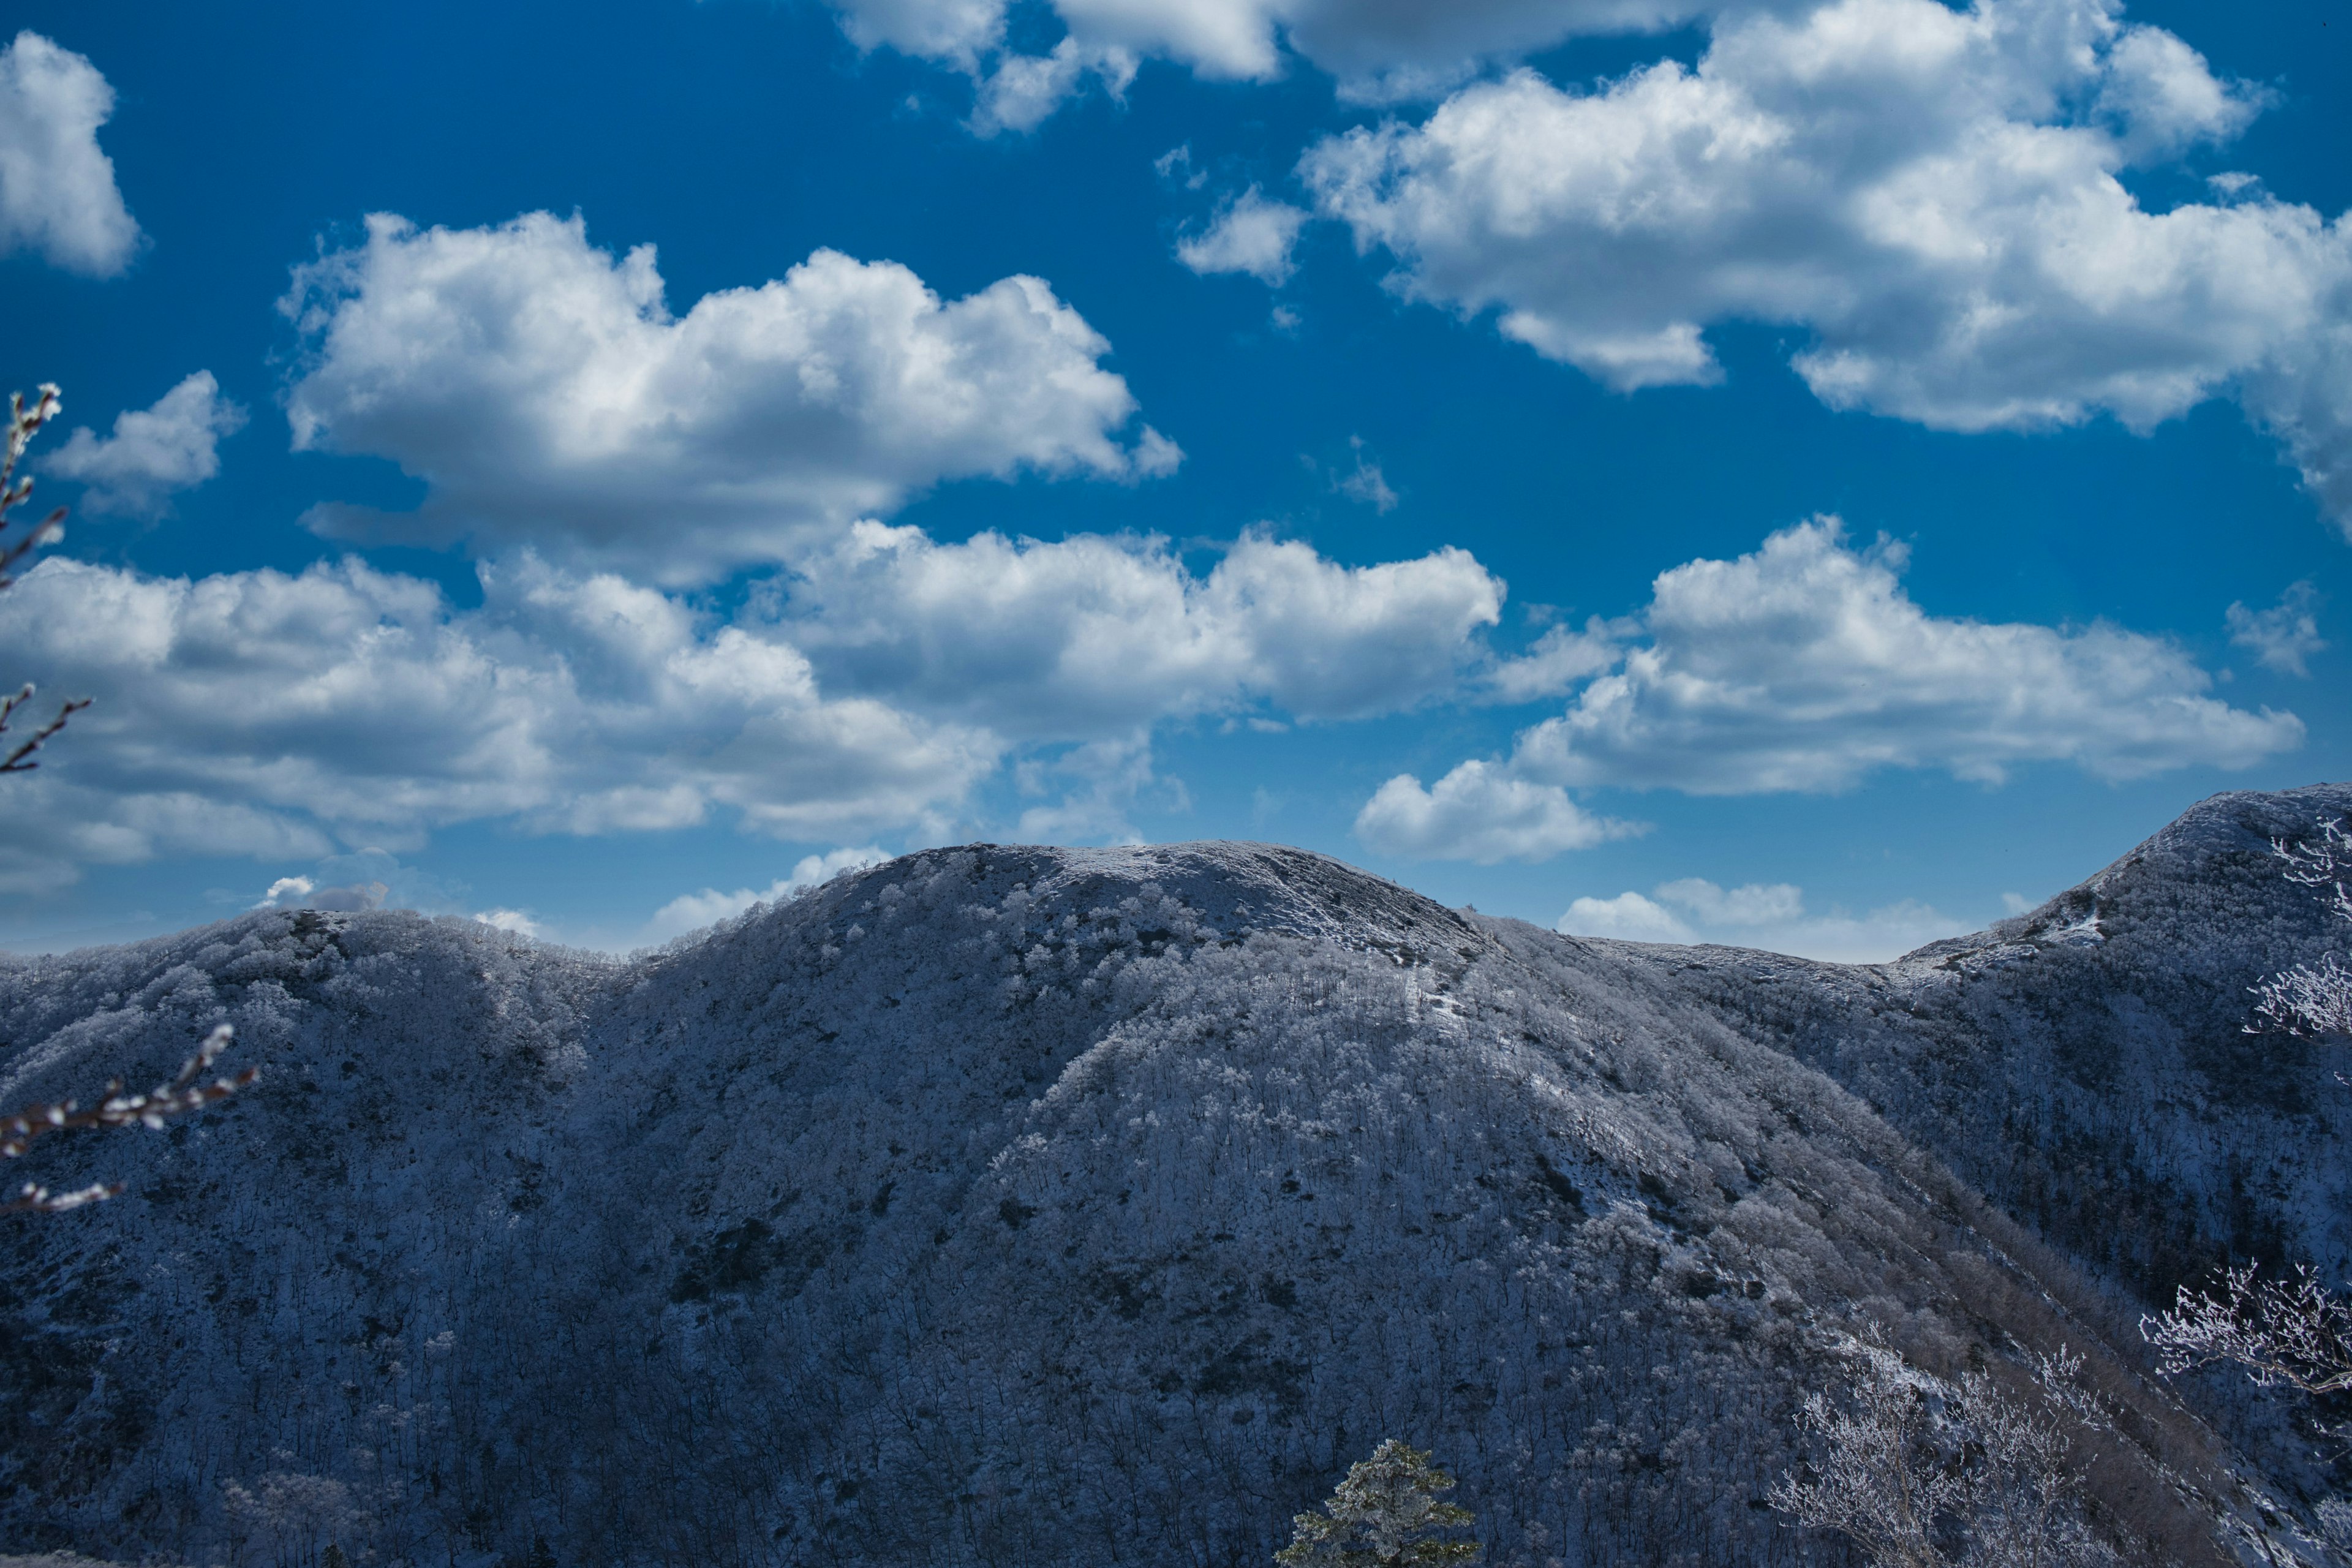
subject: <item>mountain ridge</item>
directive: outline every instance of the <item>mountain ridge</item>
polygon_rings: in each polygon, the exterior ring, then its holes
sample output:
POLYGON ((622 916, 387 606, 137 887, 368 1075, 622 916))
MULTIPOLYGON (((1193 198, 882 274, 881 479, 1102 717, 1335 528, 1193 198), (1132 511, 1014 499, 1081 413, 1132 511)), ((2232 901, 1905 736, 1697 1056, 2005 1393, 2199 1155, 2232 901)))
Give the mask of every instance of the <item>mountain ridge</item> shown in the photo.
MULTIPOLYGON (((61 1146, 43 1175, 129 1174, 131 1191, 80 1228, 25 1227, 0 1288, 0 1513, 20 1545, 197 1557, 233 1543, 293 1556, 345 1535, 383 1556, 487 1564, 547 1537, 563 1562, 1256 1563, 1348 1460, 1393 1431, 1441 1450, 1499 1563, 1836 1561, 1762 1508, 1761 1491, 1795 1458, 1788 1417, 1838 1331, 1871 1318, 1931 1368, 2093 1340, 2096 1378, 2130 1413, 2130 1442, 2101 1462, 2100 1506, 2182 1562, 2229 1562, 2255 1539, 2324 1562, 2294 1523, 2329 1485, 2277 1411, 2218 1384, 2189 1390, 2201 1417, 2140 1376, 2121 1300, 2162 1287, 2156 1261, 2100 1255, 2026 1179, 2047 1128, 2190 1128, 2126 1100, 2105 1122, 2083 1071, 2042 1116, 1965 1139, 1937 1124, 1955 1097, 2089 1047, 2029 1024, 2064 993, 2186 1073, 2231 1070, 2207 1030, 2224 974, 2327 940, 2196 939, 2174 965, 2213 994, 2166 1016, 2151 955, 2211 910, 2177 895, 2208 883, 2281 931, 2302 931, 2261 856, 2204 820, 2110 867, 2099 943, 2074 942, 2066 894, 2024 921, 1873 967, 1581 941, 1455 910, 1310 852, 1255 844, 1080 851, 975 846, 902 857, 632 961, 563 952, 474 924, 391 913, 262 912, 152 942, 0 965, 1 1091, 16 1100, 163 1062, 199 1027, 226 1019, 268 1076, 247 1101, 163 1137, 61 1146)), ((2228 1138, 2340 1134, 2323 1097, 2272 1089, 2221 1097, 2228 1138)), ((2097 1144, 2085 1169, 2180 1183, 2177 1269, 2227 1214, 2189 1158, 2152 1165, 2097 1144)), ((2281 1246, 2327 1242, 2325 1180, 2233 1201, 2281 1246)), ((2330 786, 2268 800, 2266 821, 2352 805, 2330 786)))

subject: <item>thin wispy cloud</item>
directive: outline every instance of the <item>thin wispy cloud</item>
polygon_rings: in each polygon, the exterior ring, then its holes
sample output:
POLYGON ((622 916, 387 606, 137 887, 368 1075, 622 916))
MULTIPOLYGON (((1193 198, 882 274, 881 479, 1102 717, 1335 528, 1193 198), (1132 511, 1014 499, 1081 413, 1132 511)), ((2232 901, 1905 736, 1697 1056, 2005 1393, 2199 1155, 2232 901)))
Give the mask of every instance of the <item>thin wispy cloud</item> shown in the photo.
POLYGON ((2251 610, 2241 603, 2232 603, 2224 614, 2231 645, 2248 649, 2261 666, 2284 674, 2305 678, 2309 673, 2307 659, 2329 647, 2318 630, 2316 613, 2318 595, 2308 580, 2291 584, 2275 605, 2263 610, 2251 610))

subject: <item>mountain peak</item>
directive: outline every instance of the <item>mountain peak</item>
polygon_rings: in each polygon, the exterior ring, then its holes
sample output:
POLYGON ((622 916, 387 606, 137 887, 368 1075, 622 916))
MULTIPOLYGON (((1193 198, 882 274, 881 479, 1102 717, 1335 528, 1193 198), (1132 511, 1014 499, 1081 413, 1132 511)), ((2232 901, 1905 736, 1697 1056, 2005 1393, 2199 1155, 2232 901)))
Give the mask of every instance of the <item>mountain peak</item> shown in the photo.
POLYGON ((1389 1435, 1436 1450, 1479 1518, 1491 1559, 1781 1561, 1786 1532, 1757 1500, 1796 1457, 1792 1415, 1843 1331, 1874 1321, 1930 1371, 2074 1344, 2137 1425, 2101 1497, 2173 1561, 2208 1563, 2320 1478, 2277 1412, 2206 1390, 2195 1418, 2140 1380, 2136 1310, 2249 1239, 2335 1264, 2337 1161, 2251 1194, 2228 1174, 2288 1138, 2340 1135, 2314 1063, 2249 1049, 2230 987, 2283 953, 2237 938, 2247 910, 2319 941, 2267 860, 2267 837, 2345 798, 2324 792, 2210 801, 2092 883, 2102 941, 2072 944, 2046 921, 1872 968, 1576 940, 1454 910, 1321 855, 1256 843, 1078 850, 979 844, 901 857, 634 961, 591 959, 467 923, 387 913, 251 915, 170 939, 0 968, 11 1093, 62 1090, 168 1056, 212 1021, 233 1021, 264 1082, 183 1133, 59 1145, 43 1180, 124 1179, 128 1195, 68 1224, 28 1229, 0 1319, 0 1456, 15 1540, 194 1562, 218 1551, 276 1496, 284 1552, 355 1539, 385 1558, 515 1559, 544 1536, 562 1561, 1091 1563, 1106 1560, 1259 1561, 1352 1459, 1389 1435), (2230 1443, 2274 1489, 2233 1479, 2230 1443))

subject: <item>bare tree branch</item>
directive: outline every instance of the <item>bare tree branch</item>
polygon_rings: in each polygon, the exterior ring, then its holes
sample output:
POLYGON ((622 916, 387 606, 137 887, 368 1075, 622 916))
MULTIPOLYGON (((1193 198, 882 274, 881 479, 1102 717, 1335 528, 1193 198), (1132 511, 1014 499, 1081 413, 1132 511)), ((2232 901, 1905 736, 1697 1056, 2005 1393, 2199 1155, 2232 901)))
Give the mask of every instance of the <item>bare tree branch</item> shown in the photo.
MULTIPOLYGON (((42 383, 33 404, 27 407, 21 393, 11 393, 5 457, 0 457, 0 591, 14 584, 11 569, 27 554, 61 536, 66 508, 58 508, 21 537, 11 540, 5 535, 12 523, 7 514, 29 499, 34 480, 29 476, 16 477, 17 466, 34 436, 62 410, 58 386, 42 383)), ((40 765, 31 756, 49 739, 65 727, 73 714, 90 705, 89 699, 66 701, 48 722, 5 752, 0 752, 0 773, 28 771, 40 765)), ((27 682, 19 691, 0 700, 0 731, 5 733, 9 717, 35 695, 36 688, 27 682)))
MULTIPOLYGON (((57 385, 43 383, 34 402, 28 408, 20 393, 11 393, 5 457, 0 457, 0 534, 10 525, 7 513, 28 500, 33 483, 29 476, 17 478, 16 470, 33 437, 62 410, 57 385)), ((18 540, 0 539, 0 589, 11 583, 8 571, 21 557, 59 536, 66 509, 59 507, 18 540)))
MULTIPOLYGON (((230 1025, 216 1026, 173 1079, 143 1094, 122 1094, 121 1079, 109 1082, 100 1103, 85 1110, 73 1100, 31 1105, 0 1119, 0 1158, 21 1158, 38 1139, 55 1132, 137 1127, 159 1130, 173 1118, 226 1099, 258 1079, 258 1068, 249 1068, 236 1076, 198 1082, 234 1039, 230 1025)), ((97 1185, 60 1194, 28 1182, 13 1200, 0 1201, 0 1213, 58 1213, 119 1195, 121 1185, 97 1185)))
MULTIPOLYGON (((2342 1037, 2352 1035, 2352 972, 2331 952, 2315 964, 2298 965, 2255 986, 2257 1021, 2247 1026, 2249 1033, 2273 1029, 2305 1037, 2342 1037)), ((2291 881, 2328 890, 2330 910, 2340 917, 2352 921, 2352 895, 2346 883, 2352 880, 2352 836, 2340 822, 2323 823, 2317 841, 2294 847, 2283 840, 2273 840, 2273 853, 2286 863, 2285 877, 2291 881)))
MULTIPOLYGON (((74 1100, 33 1105, 0 1117, 0 1160, 22 1157, 39 1138, 54 1132, 141 1126, 159 1130, 170 1119, 226 1099, 257 1079, 258 1068, 248 1068, 235 1077, 198 1082, 233 1039, 232 1029, 225 1024, 214 1029, 173 1079, 143 1094, 124 1095, 120 1079, 109 1082, 100 1103, 85 1110, 74 1100)), ((66 509, 58 508, 19 538, 8 539, 9 513, 30 497, 33 480, 16 470, 34 436, 62 410, 58 386, 43 383, 30 406, 20 393, 11 394, 5 456, 0 456, 0 590, 14 583, 8 571, 30 552, 59 537, 66 509)), ((27 1182, 13 1199, 0 1200, 0 1213, 57 1214, 115 1197, 121 1186, 100 1184, 64 1194, 27 1182)), ((48 721, 0 752, 0 773, 27 772, 40 765, 33 755, 90 701, 85 699, 66 701, 48 721)), ((0 700, 0 734, 5 734, 9 720, 36 695, 36 687, 29 683, 0 700)))
MULTIPOLYGON (((48 739, 66 727, 71 715, 91 705, 91 699, 79 699, 63 703, 54 718, 0 755, 0 773, 32 771, 40 765, 30 758, 48 739)), ((35 685, 27 683, 16 692, 0 700, 0 733, 5 733, 9 718, 36 694, 35 685)))
POLYGON ((2215 1363, 2241 1365, 2261 1387, 2290 1387, 2313 1395, 2352 1391, 2352 1304, 2326 1288, 2308 1267, 2298 1266, 2292 1277, 2258 1282, 2255 1264, 2225 1269, 2216 1288, 2207 1292, 2180 1288, 2173 1311, 2141 1319, 2142 1335, 2158 1350, 2160 1368, 2168 1376, 2215 1363))

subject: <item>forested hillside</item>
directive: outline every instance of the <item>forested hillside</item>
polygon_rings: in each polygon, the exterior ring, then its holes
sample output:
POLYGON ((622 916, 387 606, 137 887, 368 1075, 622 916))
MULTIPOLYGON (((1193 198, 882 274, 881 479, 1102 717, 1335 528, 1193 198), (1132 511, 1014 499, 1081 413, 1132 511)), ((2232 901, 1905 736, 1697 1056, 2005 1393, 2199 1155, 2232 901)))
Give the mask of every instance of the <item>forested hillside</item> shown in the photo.
POLYGON ((2336 941, 2309 890, 2281 879, 2265 842, 2352 809, 2352 789, 2213 800, 2085 887, 1994 931, 1862 970, 1734 952, 1589 942, 1444 908, 1321 857, 1255 845, 933 850, 846 877, 654 955, 617 962, 407 913, 262 912, 162 941, 0 968, 6 1102, 166 1068, 214 1022, 232 1022, 262 1084, 165 1134, 64 1142, 25 1162, 42 1181, 128 1180, 118 1202, 11 1229, 0 1284, 0 1527, 15 1548, 294 1564, 332 1542, 392 1562, 595 1563, 1259 1564, 1289 1535, 1289 1520, 1385 1436, 1437 1451, 1496 1564, 1839 1563, 1841 1544, 1795 1529, 1763 1499, 1797 1456, 1792 1415, 1840 1333, 1876 1321, 1919 1365, 1948 1372, 2073 1343, 2123 1417, 2092 1479, 2100 1519, 2165 1562, 2246 1561, 2253 1540, 2326 1562, 2302 1530, 2331 1483, 2285 1411, 2213 1379, 2174 1393, 2144 1375, 2135 1316, 2232 1249, 2346 1265, 2342 1090, 2313 1048, 2241 1033, 2245 985, 2336 941))

